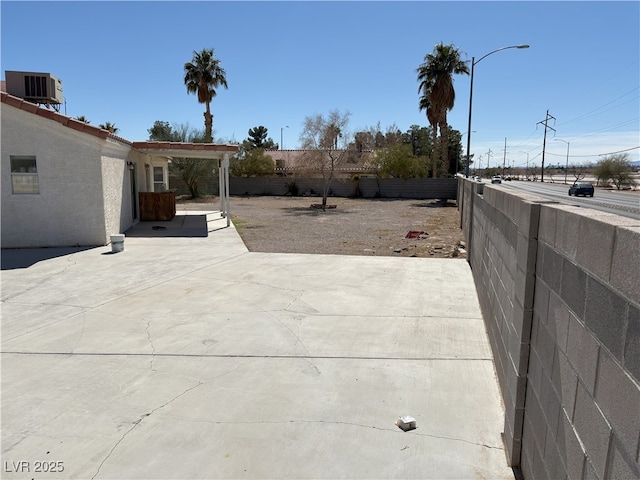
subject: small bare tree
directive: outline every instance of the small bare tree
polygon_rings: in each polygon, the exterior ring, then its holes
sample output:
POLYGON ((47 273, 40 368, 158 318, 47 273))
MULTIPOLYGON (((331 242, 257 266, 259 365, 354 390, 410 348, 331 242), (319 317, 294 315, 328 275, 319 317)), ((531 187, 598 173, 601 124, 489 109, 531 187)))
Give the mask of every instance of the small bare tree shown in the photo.
POLYGON ((326 117, 318 114, 311 116, 305 117, 303 128, 300 138, 302 148, 308 150, 305 154, 305 165, 309 171, 316 172, 321 175, 323 188, 322 207, 326 208, 329 189, 337 166, 347 154, 347 136, 345 131, 350 117, 350 112, 342 113, 338 110, 332 110, 326 117))
POLYGON ((571 174, 574 178, 574 182, 572 183, 576 183, 585 178, 587 173, 587 167, 584 165, 572 165, 569 170, 570 176, 571 174))

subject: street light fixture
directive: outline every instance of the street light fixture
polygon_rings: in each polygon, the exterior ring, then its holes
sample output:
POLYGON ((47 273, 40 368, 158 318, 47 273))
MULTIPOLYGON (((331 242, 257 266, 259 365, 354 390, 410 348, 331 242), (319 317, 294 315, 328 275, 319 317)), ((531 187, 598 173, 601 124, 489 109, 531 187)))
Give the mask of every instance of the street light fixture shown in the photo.
POLYGON ((289 126, 283 126, 285 127, 281 127, 281 135, 280 150, 282 150, 284 149, 283 142, 283 129, 285 128, 289 128, 289 126))
POLYGON ((567 182, 567 175, 568 165, 569 153, 569 149, 570 143, 567 141, 557 138, 553 139, 556 141, 561 141, 567 144, 566 167, 565 165, 565 178, 564 183, 566 186, 567 182))
POLYGON ((476 61, 474 56, 472 59, 470 85, 469 111, 468 126, 467 151, 467 164, 466 168, 465 175, 468 179, 469 173, 470 145, 471 133, 472 105, 473 85, 474 73, 474 69, 475 65, 488 56, 495 53, 503 50, 516 48, 519 49, 524 49, 529 48, 529 45, 523 44, 520 45, 516 45, 504 47, 494 50, 486 54, 476 61))

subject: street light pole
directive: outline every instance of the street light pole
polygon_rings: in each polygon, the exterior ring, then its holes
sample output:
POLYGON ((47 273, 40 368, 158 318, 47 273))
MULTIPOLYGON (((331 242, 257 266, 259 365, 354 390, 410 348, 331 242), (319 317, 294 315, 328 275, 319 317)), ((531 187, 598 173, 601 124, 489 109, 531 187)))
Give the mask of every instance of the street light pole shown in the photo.
POLYGON ((286 127, 281 127, 281 135, 280 150, 282 150, 284 149, 283 142, 283 129, 285 128, 289 128, 289 126, 284 126, 286 127))
POLYGON ((565 178, 564 183, 566 186, 567 182, 567 175, 568 165, 569 153, 569 149, 570 143, 567 141, 557 138, 556 138, 553 140, 560 141, 561 141, 567 144, 566 167, 565 165, 565 178))
POLYGON ((486 54, 476 61, 474 56, 472 57, 471 72, 470 84, 469 107, 468 127, 467 150, 467 164, 466 168, 465 175, 468 179, 469 174, 470 152, 471 132, 472 110, 473 83, 474 77, 474 71, 475 65, 488 56, 495 53, 503 50, 510 49, 514 48, 521 49, 529 48, 529 45, 516 45, 504 47, 494 50, 486 54))
MULTIPOLYGON (((459 159, 457 159, 456 166, 456 175, 458 174, 459 168, 459 159)), ((466 167, 467 171, 468 172, 469 164, 469 160, 467 157, 467 163, 466 167)), ((461 135, 461 138, 465 136, 464 135, 468 134, 469 132, 467 131, 461 135)), ((469 174, 467 172, 467 177, 468 175, 469 174)), ((472 132, 475 133, 476 131, 472 132)))

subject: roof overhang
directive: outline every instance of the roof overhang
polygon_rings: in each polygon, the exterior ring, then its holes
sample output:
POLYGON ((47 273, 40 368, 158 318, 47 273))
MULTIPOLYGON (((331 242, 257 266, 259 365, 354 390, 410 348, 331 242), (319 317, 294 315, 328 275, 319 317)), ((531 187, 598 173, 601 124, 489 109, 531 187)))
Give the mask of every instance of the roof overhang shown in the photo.
POLYGON ((141 152, 149 155, 175 158, 176 157, 212 159, 221 159, 226 155, 230 156, 234 154, 238 151, 238 146, 234 145, 202 143, 164 142, 144 141, 146 142, 133 142, 133 148, 141 152))

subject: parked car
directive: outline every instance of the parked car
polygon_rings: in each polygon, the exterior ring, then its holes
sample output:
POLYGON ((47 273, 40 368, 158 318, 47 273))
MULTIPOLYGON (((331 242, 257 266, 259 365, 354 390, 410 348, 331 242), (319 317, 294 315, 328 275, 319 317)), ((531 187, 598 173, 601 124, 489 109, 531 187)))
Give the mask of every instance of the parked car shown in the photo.
POLYGON ((594 188, 592 184, 588 183, 574 183, 570 188, 568 192, 569 196, 575 195, 576 196, 581 195, 593 197, 594 195, 594 188))
POLYGON ((500 184, 501 182, 502 181, 500 176, 493 176, 491 180, 491 183, 494 184, 500 184))

